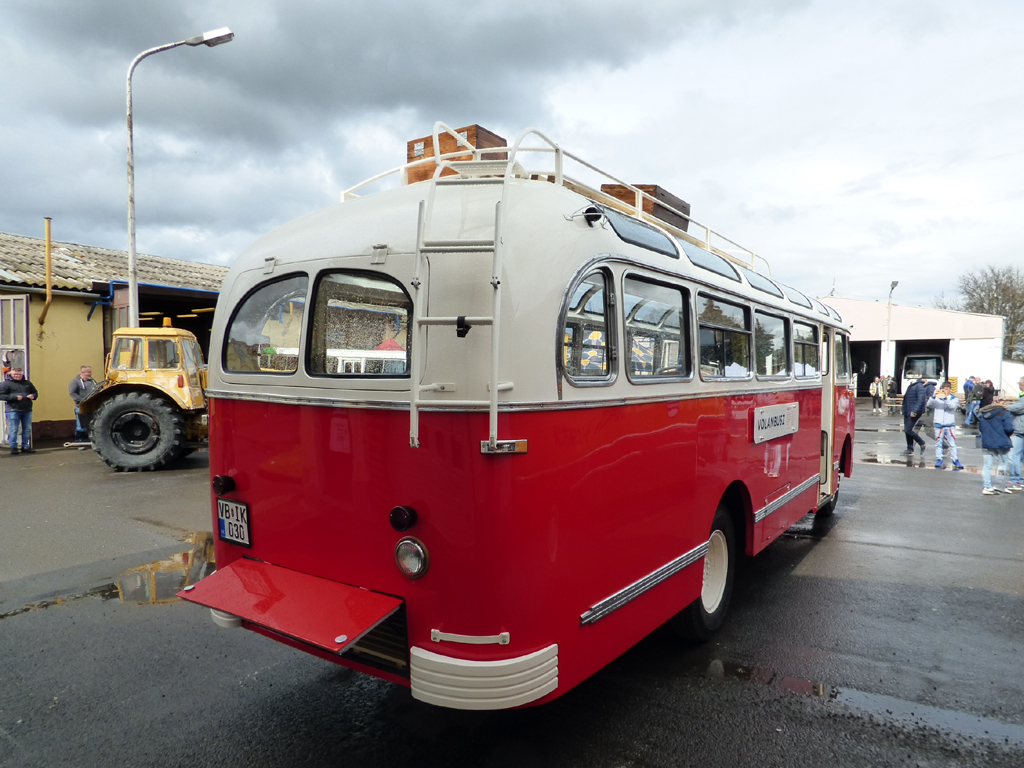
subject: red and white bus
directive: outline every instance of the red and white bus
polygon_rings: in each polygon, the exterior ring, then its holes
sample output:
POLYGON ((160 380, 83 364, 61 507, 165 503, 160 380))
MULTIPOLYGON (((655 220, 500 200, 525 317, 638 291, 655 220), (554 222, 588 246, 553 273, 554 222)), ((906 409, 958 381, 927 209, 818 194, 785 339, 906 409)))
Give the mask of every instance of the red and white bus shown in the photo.
MULTIPOLYGON (((576 178, 562 170, 574 157, 536 131, 527 131, 495 161, 470 146, 457 161, 441 155, 438 134, 458 135, 439 123, 434 132, 435 177, 345 201, 273 230, 240 256, 225 279, 214 324, 209 374, 210 450, 217 571, 180 595, 210 608, 221 626, 241 626, 350 668, 408 686, 418 700, 453 708, 494 709, 546 702, 567 691, 666 622, 692 641, 706 641, 725 620, 738 558, 755 555, 807 513, 829 514, 837 502, 840 474, 850 475, 854 406, 847 331, 836 311, 753 270, 754 257, 677 210, 686 231, 643 211, 648 195, 626 184, 637 204, 625 204, 590 180, 602 172, 583 162, 576 178)), ((395 171, 407 182, 409 165, 395 171)))

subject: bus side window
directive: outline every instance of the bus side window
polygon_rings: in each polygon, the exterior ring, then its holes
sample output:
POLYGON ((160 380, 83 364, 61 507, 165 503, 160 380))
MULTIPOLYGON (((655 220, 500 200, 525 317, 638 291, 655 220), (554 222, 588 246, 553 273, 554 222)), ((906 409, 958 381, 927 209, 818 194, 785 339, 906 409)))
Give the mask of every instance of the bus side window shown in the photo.
POLYGON ((750 361, 750 309, 701 294, 699 301, 698 317, 700 344, 700 373, 705 377, 746 378, 751 374, 750 361))
POLYGON ((835 353, 836 359, 835 364, 836 378, 847 378, 850 373, 847 339, 844 334, 836 334, 835 339, 835 353))
POLYGON ((789 356, 789 337, 787 320, 755 310, 755 323, 754 338, 756 370, 759 377, 787 377, 790 371, 789 356))
POLYGON ((570 379, 598 380, 611 378, 610 349, 608 327, 609 311, 607 297, 607 278, 603 272, 597 271, 587 276, 578 286, 570 299, 563 334, 563 363, 566 374, 570 379))
POLYGON ((647 380, 670 377, 675 378, 691 375, 688 323, 689 315, 688 293, 682 289, 635 278, 625 278, 623 296, 626 332, 625 344, 629 352, 627 374, 631 380, 647 380))
POLYGON ((818 327, 814 325, 793 321, 795 372, 797 377, 808 378, 817 377, 819 373, 818 327))
POLYGON ((262 285, 248 295, 236 311, 230 323, 224 345, 223 364, 226 372, 252 373, 294 373, 298 366, 298 350, 308 279, 306 275, 294 275, 262 285))

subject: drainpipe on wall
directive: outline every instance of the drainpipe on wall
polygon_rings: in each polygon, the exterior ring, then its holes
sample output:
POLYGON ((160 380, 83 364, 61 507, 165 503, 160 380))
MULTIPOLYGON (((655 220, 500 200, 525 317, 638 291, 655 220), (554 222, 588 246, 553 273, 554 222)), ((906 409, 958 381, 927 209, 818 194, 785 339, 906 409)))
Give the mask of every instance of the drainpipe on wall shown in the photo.
POLYGON ((45 217, 45 259, 46 281, 46 298, 44 307, 39 317, 40 333, 52 301, 53 295, 51 248, 51 217, 45 217))

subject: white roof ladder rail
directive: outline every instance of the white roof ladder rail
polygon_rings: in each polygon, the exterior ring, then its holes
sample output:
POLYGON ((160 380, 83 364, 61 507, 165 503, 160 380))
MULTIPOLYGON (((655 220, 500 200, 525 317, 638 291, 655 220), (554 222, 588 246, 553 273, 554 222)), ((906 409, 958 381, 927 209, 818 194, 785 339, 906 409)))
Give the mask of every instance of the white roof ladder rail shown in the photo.
MULTIPOLYGON (((427 241, 425 237, 432 212, 437 184, 448 185, 453 177, 441 179, 435 174, 427 200, 419 203, 416 243, 413 310, 412 382, 410 406, 410 446, 419 447, 419 413, 424 405, 442 405, 448 407, 487 407, 489 412, 489 439, 481 442, 481 452, 492 454, 525 453, 527 441, 519 440, 499 441, 497 437, 498 411, 498 393, 512 389, 512 382, 498 382, 500 337, 501 287, 501 234, 502 202, 495 203, 494 239, 464 239, 427 241), (451 390, 451 384, 423 383, 426 365, 425 354, 425 329, 431 326, 455 326, 457 334, 463 338, 472 326, 491 326, 491 350, 488 380, 489 400, 424 400, 424 393, 451 390), (490 316, 432 316, 420 314, 421 308, 426 306, 426 291, 422 284, 423 266, 428 255, 443 253, 492 253, 491 283, 492 289, 492 310, 490 316)), ((457 183, 504 183, 504 179, 453 178, 457 183)))

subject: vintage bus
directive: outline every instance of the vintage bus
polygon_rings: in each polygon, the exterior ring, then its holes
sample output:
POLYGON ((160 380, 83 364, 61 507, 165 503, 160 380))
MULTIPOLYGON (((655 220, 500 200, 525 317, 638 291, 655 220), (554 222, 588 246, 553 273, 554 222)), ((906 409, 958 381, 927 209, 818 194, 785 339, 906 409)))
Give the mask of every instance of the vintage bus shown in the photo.
MULTIPOLYGON (((452 708, 493 709, 543 703, 563 694, 667 621, 688 640, 705 641, 724 623, 739 557, 755 555, 807 513, 829 514, 837 503, 840 474, 850 474, 854 411, 847 330, 835 310, 754 270, 754 257, 677 210, 686 229, 651 215, 648 195, 582 162, 536 131, 526 131, 495 161, 468 144, 457 158, 442 153, 438 136, 458 135, 439 123, 434 132, 434 177, 357 197, 285 225, 259 240, 236 260, 225 281, 215 317, 209 375, 210 457, 217 571, 180 595, 210 608, 220 626, 241 626, 330 661, 410 687, 416 699, 452 708), (602 190, 602 179, 629 190, 635 205, 602 190)), ((410 165, 394 172, 405 183, 410 165)))

